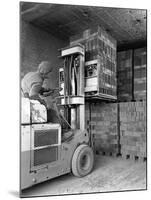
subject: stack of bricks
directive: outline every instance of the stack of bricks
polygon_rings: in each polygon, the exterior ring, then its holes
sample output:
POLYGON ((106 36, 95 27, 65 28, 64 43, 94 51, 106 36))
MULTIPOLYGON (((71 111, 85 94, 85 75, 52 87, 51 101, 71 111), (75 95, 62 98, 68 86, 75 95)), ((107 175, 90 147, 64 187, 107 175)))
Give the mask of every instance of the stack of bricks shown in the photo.
POLYGON ((99 74, 99 79, 98 83, 99 93, 105 94, 112 95, 116 97, 116 84, 117 86, 116 77, 116 58, 117 44, 115 39, 105 31, 102 27, 96 26, 96 27, 89 29, 85 30, 85 31, 78 35, 76 35, 70 38, 70 45, 75 45, 79 43, 85 46, 85 59, 86 63, 88 61, 97 60, 100 69, 99 74))
POLYGON ((75 45, 79 43, 83 44, 85 47, 85 61, 88 61, 97 59, 98 55, 104 56, 104 57, 108 63, 108 66, 113 67, 114 64, 115 66, 116 60, 116 48, 117 44, 115 39, 102 28, 104 27, 97 26, 90 29, 88 29, 82 32, 81 34, 70 37, 70 45, 75 45))
POLYGON ((145 160, 146 158, 146 102, 144 101, 140 102, 130 102, 120 103, 120 139, 121 149, 121 153, 124 158, 129 158, 143 160, 141 159, 145 160))
POLYGON ((117 57, 117 97, 119 101, 131 101, 132 99, 132 50, 127 50, 129 51, 124 51, 118 52, 117 57))
POLYGON ((142 48, 138 49, 132 50, 118 52, 117 57, 117 94, 118 100, 122 102, 122 101, 141 100, 146 100, 146 62, 147 64, 146 57, 146 48, 142 48))
POLYGON ((118 115, 117 104, 115 103, 109 103, 103 104, 97 103, 99 104, 92 104, 91 109, 91 131, 93 139, 93 144, 96 154, 97 152, 99 153, 107 155, 117 155, 119 152, 119 139, 118 132, 117 113, 118 115))
POLYGON ((146 98, 146 48, 142 48, 134 50, 134 99, 137 100, 145 100, 146 98))

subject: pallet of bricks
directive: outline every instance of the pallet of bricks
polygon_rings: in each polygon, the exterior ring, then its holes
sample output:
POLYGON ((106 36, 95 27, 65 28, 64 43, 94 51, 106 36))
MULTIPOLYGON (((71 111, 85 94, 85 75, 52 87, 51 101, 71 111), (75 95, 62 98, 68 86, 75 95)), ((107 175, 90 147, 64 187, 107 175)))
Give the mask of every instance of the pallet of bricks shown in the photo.
POLYGON ((122 157, 126 159, 131 158, 129 159, 145 161, 146 159, 146 101, 139 102, 126 102, 120 103, 120 137, 121 153, 122 157))
POLYGON ((146 100, 146 81, 147 61, 146 57, 147 55, 146 48, 142 48, 134 50, 134 99, 137 100, 146 100))
POLYGON ((114 156, 118 155, 119 151, 119 139, 118 130, 117 115, 118 111, 117 104, 115 103, 93 103, 91 106, 91 123, 90 121, 91 127, 91 133, 93 140, 92 138, 93 143, 93 147, 96 153, 98 154, 114 156))
POLYGON ((132 78, 132 50, 128 50, 126 51, 122 51, 117 53, 117 97, 119 101, 131 101, 132 99, 132 83, 133 85, 132 78))
POLYGON ((116 97, 116 84, 117 86, 116 77, 116 56, 117 44, 115 39, 105 31, 102 27, 98 26, 90 29, 84 30, 81 34, 73 36, 70 39, 70 46, 75 45, 79 43, 85 46, 85 62, 87 63, 90 61, 96 61, 97 63, 97 84, 98 84, 96 92, 103 95, 110 95, 110 97, 115 99, 116 97))
POLYGON ((147 69, 146 62, 146 47, 142 48, 118 52, 117 55, 117 95, 118 101, 122 101, 141 100, 146 100, 146 67, 147 69))

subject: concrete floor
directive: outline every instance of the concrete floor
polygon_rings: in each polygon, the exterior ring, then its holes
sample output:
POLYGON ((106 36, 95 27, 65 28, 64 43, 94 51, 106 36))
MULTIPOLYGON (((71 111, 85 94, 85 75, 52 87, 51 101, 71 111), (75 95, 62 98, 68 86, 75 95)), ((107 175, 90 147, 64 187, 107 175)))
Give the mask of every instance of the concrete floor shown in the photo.
POLYGON ((97 155, 95 158, 95 164, 93 172, 86 177, 80 178, 75 177, 71 174, 64 175, 59 177, 37 185, 23 191, 22 197, 33 196, 53 195, 70 194, 84 193, 99 192, 120 191, 129 190, 135 190, 146 189, 146 162, 138 162, 131 160, 124 160, 121 158, 110 157, 97 155))

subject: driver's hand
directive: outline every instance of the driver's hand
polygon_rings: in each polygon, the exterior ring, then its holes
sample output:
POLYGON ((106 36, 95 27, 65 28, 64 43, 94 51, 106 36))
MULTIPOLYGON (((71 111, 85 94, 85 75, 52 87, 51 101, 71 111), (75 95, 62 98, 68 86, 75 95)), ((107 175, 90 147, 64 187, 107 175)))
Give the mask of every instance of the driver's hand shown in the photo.
POLYGON ((41 99, 40 102, 42 104, 47 108, 47 104, 44 99, 41 99))

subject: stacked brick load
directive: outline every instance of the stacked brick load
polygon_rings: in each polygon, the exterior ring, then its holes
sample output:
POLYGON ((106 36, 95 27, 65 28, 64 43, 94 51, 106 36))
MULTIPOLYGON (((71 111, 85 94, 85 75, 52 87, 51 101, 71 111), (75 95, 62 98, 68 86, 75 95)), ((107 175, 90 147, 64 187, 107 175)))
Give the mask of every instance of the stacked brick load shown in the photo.
POLYGON ((85 47, 85 61, 88 61, 97 59, 98 55, 104 56, 104 57, 111 67, 113 67, 113 65, 116 65, 116 40, 101 27, 100 26, 96 26, 96 27, 83 31, 81 34, 70 37, 70 45, 75 45, 79 43, 83 44, 85 47))
POLYGON ((146 100, 146 71, 147 66, 146 55, 146 48, 139 48, 141 49, 137 49, 131 50, 118 52, 117 55, 117 96, 118 100, 122 102, 122 101, 141 100, 146 100))
POLYGON ((118 129, 118 125, 117 120, 118 120, 117 116, 118 112, 117 106, 119 106, 115 103, 102 104, 98 103, 100 104, 92 104, 91 109, 91 131, 93 139, 93 143, 95 151, 106 155, 117 155, 119 152, 119 142, 118 129))
POLYGON ((146 48, 139 48, 141 49, 136 49, 134 52, 134 99, 137 100, 145 100, 146 98, 146 48))
POLYGON ((132 99, 132 50, 127 50, 129 51, 122 51, 117 53, 117 97, 119 101, 131 101, 132 99))
POLYGON ((85 30, 85 31, 78 35, 76 35, 70 38, 70 45, 75 45, 79 43, 85 46, 85 62, 97 60, 98 65, 98 69, 97 73, 98 79, 97 84, 98 82, 98 87, 99 93, 110 95, 111 95, 116 98, 116 87, 117 83, 116 78, 116 58, 117 44, 115 39, 110 35, 101 27, 96 27, 94 28, 85 30))
POLYGON ((120 139, 121 149, 121 153, 124 158, 141 159, 146 159, 146 102, 144 101, 140 102, 130 102, 120 103, 120 139))

